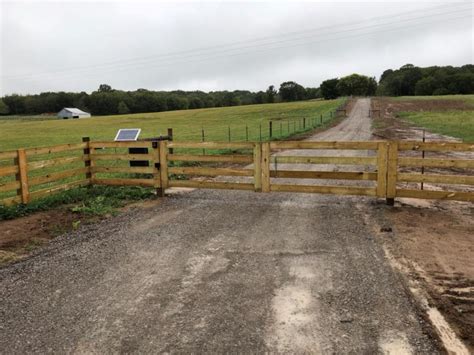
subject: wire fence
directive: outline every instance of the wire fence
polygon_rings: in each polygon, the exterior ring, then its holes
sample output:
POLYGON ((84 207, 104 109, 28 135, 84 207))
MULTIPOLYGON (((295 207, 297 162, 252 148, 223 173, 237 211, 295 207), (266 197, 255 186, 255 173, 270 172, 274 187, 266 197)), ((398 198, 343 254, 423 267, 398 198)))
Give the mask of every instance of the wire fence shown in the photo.
POLYGON ((200 131, 195 133, 192 140, 204 142, 211 141, 242 142, 249 141, 258 141, 262 142, 267 141, 284 139, 313 130, 317 128, 323 128, 327 126, 337 117, 346 116, 346 111, 342 107, 338 109, 321 114, 308 117, 300 117, 288 119, 282 118, 269 119, 259 123, 234 126, 221 127, 217 129, 214 127, 207 127, 203 126, 200 131))

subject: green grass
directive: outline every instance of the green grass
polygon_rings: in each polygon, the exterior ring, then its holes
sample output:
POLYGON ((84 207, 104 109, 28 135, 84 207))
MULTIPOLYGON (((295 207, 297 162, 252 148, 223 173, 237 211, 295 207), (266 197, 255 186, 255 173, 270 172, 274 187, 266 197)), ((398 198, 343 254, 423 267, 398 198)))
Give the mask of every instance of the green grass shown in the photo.
POLYGON ((274 121, 274 136, 279 137, 281 121, 281 136, 286 137, 292 134, 296 124, 296 129, 300 131, 298 120, 305 116, 309 120, 320 117, 322 113, 327 124, 330 120, 329 112, 334 110, 343 103, 344 99, 323 101, 306 101, 290 103, 267 104, 230 107, 137 114, 105 116, 98 116, 86 119, 68 120, 56 120, 13 116, 0 118, 0 130, 2 137, 0 141, 0 151, 4 151, 27 147, 47 146, 66 143, 80 142, 82 137, 88 136, 93 140, 113 140, 118 128, 142 128, 141 137, 152 137, 167 134, 167 128, 173 128, 175 140, 180 141, 188 140, 201 141, 201 129, 205 131, 206 141, 228 141, 228 128, 231 127, 231 141, 241 141, 246 139, 246 126, 248 126, 249 140, 260 140, 260 124, 262 128, 262 139, 268 138, 268 121, 274 121), (288 120, 292 124, 288 133, 288 120))
POLYGON ((399 112, 400 117, 421 127, 424 127, 432 132, 459 138, 467 142, 474 142, 474 110, 469 111, 457 111, 435 112, 399 112))
POLYGON ((432 132, 459 138, 467 142, 474 142, 474 95, 445 95, 441 96, 406 96, 391 98, 395 101, 432 100, 455 100, 464 101, 470 108, 463 110, 456 110, 436 111, 436 110, 412 112, 399 112, 398 116, 420 127, 423 127, 432 132))
POLYGON ((153 196, 152 189, 136 187, 92 186, 88 187, 77 188, 61 192, 33 201, 27 205, 19 204, 20 205, 4 206, 0 205, 0 221, 24 216, 35 212, 48 210, 63 205, 71 205, 71 211, 91 216, 99 215, 112 214, 127 201, 137 201, 149 198, 153 196))

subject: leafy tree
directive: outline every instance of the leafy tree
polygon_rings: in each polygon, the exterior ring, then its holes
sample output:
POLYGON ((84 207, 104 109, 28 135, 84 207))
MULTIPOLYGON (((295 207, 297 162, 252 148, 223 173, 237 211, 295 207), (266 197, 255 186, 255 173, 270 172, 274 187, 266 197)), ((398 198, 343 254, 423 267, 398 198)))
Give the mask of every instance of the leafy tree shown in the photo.
POLYGON ((1 98, 0 101, 0 115, 5 115, 9 113, 10 111, 8 105, 6 104, 5 103, 1 98))
POLYGON ((279 91, 279 95, 282 101, 295 101, 304 100, 306 92, 305 91, 304 87, 292 81, 281 83, 279 91))
POLYGON ((124 101, 120 101, 117 108, 117 113, 120 114, 126 114, 130 113, 130 110, 124 101))
POLYGON ((274 85, 270 85, 266 91, 266 102, 270 103, 274 103, 275 102, 275 98, 277 94, 277 92, 274 87, 274 85))
POLYGON ((322 82, 320 88, 322 97, 325 99, 334 99, 340 96, 338 89, 338 85, 339 79, 335 78, 333 79, 326 80, 322 82))
POLYGON ((110 92, 112 91, 112 87, 110 85, 106 84, 100 84, 98 91, 101 92, 110 92))

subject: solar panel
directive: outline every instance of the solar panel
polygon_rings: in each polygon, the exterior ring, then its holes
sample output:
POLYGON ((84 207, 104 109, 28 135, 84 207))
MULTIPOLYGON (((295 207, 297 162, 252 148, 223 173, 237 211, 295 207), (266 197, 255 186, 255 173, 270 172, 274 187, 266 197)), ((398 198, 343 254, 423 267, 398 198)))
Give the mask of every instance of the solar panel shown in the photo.
POLYGON ((141 131, 141 129, 119 129, 115 138, 114 141, 136 141, 141 131))

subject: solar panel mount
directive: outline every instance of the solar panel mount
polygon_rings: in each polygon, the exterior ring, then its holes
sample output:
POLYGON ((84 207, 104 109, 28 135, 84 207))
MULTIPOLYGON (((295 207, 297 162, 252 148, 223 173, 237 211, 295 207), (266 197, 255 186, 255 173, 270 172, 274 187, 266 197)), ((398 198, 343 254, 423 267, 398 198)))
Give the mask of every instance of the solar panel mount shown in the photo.
POLYGON ((139 134, 140 136, 141 129, 137 128, 132 128, 130 129, 119 129, 114 140, 115 141, 137 141, 139 134))

